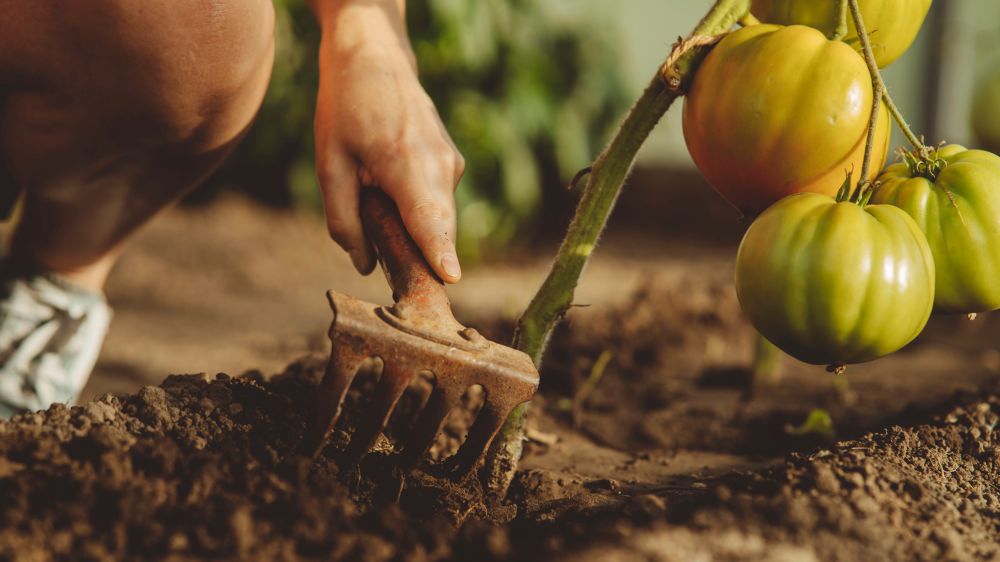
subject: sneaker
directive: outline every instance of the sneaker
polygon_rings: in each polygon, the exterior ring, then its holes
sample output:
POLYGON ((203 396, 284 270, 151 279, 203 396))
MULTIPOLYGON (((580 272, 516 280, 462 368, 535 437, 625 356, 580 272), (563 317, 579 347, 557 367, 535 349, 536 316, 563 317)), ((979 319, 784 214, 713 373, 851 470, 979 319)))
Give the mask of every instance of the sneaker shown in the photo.
POLYGON ((111 320, 111 310, 102 295, 79 287, 56 275, 8 263, 0 265, 0 418, 8 418, 23 411, 44 409, 56 402, 71 403, 79 396, 96 362, 111 320))

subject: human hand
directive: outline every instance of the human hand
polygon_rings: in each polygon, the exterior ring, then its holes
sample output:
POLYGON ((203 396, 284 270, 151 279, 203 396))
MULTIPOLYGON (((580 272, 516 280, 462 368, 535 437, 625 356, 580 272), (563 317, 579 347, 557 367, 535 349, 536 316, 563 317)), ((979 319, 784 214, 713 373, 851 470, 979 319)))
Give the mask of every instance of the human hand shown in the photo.
POLYGON ((415 59, 406 33, 401 0, 312 0, 323 30, 320 54, 320 81, 314 127, 318 178, 324 199, 328 226, 332 238, 348 252, 356 269, 367 275, 375 266, 374 252, 363 231, 359 210, 360 190, 366 186, 379 186, 396 202, 405 226, 435 272, 446 282, 456 283, 462 274, 454 247, 456 226, 454 190, 464 171, 464 160, 447 133, 433 103, 418 81, 415 59))

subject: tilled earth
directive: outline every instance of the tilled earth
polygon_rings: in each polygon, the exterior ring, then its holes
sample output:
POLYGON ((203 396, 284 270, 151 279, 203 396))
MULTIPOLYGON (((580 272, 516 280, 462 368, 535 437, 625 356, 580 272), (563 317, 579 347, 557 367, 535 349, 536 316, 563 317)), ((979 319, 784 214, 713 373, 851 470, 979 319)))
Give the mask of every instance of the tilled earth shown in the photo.
MULTIPOLYGON (((754 380, 745 369, 753 336, 739 314, 732 288, 720 279, 685 279, 643 287, 627 305, 608 311, 576 310, 554 340, 543 374, 543 388, 534 410, 527 453, 506 505, 489 504, 474 477, 458 484, 436 477, 439 460, 455 449, 474 414, 478 393, 470 389, 464 408, 451 417, 426 466, 403 479, 392 469, 393 453, 427 389, 415 384, 372 454, 356 469, 339 467, 338 454, 377 374, 367 373, 350 393, 345 416, 327 451, 315 463, 296 454, 323 367, 323 357, 305 358, 272 378, 261 374, 169 376, 163 383, 126 396, 106 395, 83 405, 26 414, 0 424, 0 560, 593 560, 597 561, 754 560, 1000 560, 1000 447, 993 435, 1000 417, 1000 386, 993 380, 998 361, 987 345, 996 329, 991 320, 938 319, 917 344, 890 359, 851 368, 840 381, 818 368, 789 362, 780 380, 754 380), (798 427, 818 407, 831 416, 836 437, 798 427), (603 369, 594 367, 601 356, 609 360, 603 369)), ((496 325, 483 330, 500 340, 510 326, 496 325)))

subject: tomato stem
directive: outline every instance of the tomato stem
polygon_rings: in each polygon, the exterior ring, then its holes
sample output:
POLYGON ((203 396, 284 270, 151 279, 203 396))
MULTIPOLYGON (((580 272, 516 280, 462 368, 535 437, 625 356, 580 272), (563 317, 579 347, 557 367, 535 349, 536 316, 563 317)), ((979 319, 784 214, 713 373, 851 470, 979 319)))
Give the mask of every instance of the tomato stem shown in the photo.
POLYGON ((864 57, 868 66, 872 81, 873 94, 872 99, 872 108, 868 125, 866 143, 859 184, 859 189, 869 182, 869 172, 875 137, 882 95, 886 90, 877 66, 857 0, 848 0, 851 12, 858 35, 862 43, 864 57))
MULTIPOLYGON (((570 307, 581 275, 613 208, 637 152, 660 119, 676 99, 682 95, 697 67, 708 51, 708 45, 693 44, 688 50, 673 55, 677 58, 669 69, 677 84, 668 84, 659 69, 631 109, 610 143, 595 159, 574 216, 547 277, 518 321, 515 330, 513 346, 529 355, 537 366, 540 362, 551 333, 570 307)), ((528 403, 514 409, 489 452, 486 469, 486 486, 496 497, 503 498, 513 478, 522 449, 528 403)), ((692 33, 691 38, 715 37, 728 31, 749 13, 750 0, 717 0, 692 33)))
POLYGON ((757 25, 761 24, 760 20, 749 11, 738 20, 738 24, 743 27, 749 27, 747 26, 757 25))
POLYGON ((837 0, 835 17, 836 15, 836 24, 833 35, 829 38, 832 40, 842 40, 847 36, 848 30, 847 16, 848 10, 848 0, 837 0))
MULTIPOLYGON (((869 36, 865 27, 857 0, 847 0, 862 48, 862 54, 872 77, 874 95, 884 101, 899 128, 912 146, 924 158, 928 157, 928 149, 907 124, 901 112, 889 93, 882 77, 872 50, 869 36), (880 97, 877 92, 881 92, 880 97)), ((873 130, 877 121, 877 110, 870 118, 868 142, 866 150, 865 164, 861 181, 867 181, 868 159, 872 144, 873 130)), ((873 102, 873 106, 877 107, 877 103, 873 102)))
POLYGON ((922 156, 927 157, 928 153, 927 148, 920 138, 915 134, 907 123, 901 112, 892 99, 887 90, 883 90, 883 99, 887 107, 897 124, 897 125, 913 148, 919 152, 922 156))

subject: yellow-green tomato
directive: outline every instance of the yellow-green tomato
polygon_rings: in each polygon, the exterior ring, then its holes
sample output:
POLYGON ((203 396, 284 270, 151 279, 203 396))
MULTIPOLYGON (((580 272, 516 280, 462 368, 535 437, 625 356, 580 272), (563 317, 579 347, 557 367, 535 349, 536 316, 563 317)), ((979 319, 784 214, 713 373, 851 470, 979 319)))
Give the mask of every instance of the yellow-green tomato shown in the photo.
MULTIPOLYGON (((800 26, 752 25, 727 35, 707 56, 698 69, 684 103, 683 132, 692 159, 710 184, 728 201, 748 215, 756 215, 781 198, 800 191, 835 195, 849 170, 861 170, 872 103, 871 78, 864 60, 843 42, 831 41, 814 28, 800 26)), ((889 146, 889 120, 884 105, 876 129, 870 180, 874 180, 887 155, 889 146)))
POLYGON ((927 242, 913 219, 896 207, 837 202, 829 196, 806 193, 789 196, 765 211, 748 229, 739 248, 736 265, 736 288, 742 309, 757 330, 785 352, 805 362, 816 364, 843 364, 869 361, 896 351, 914 339, 922 331, 931 313, 934 294, 934 262, 927 242))
POLYGON ((969 150, 957 145, 948 145, 936 153, 936 160, 924 165, 929 168, 922 170, 915 169, 918 159, 911 158, 887 168, 881 176, 872 201, 897 206, 913 218, 925 234, 933 254, 937 271, 935 306, 937 312, 966 313, 989 311, 1000 308, 1000 156, 981 150, 969 150))
MULTIPOLYGON (((894 61, 910 47, 919 31, 931 5, 931 0, 859 0, 859 6, 878 66, 885 67, 894 61)), ((838 2, 834 0, 753 0, 751 10, 756 17, 765 22, 786 25, 799 24, 817 28, 828 36, 833 34, 838 23, 838 2)), ((847 19, 849 32, 843 41, 849 42, 860 52, 861 46, 853 19, 848 12, 847 19)))

